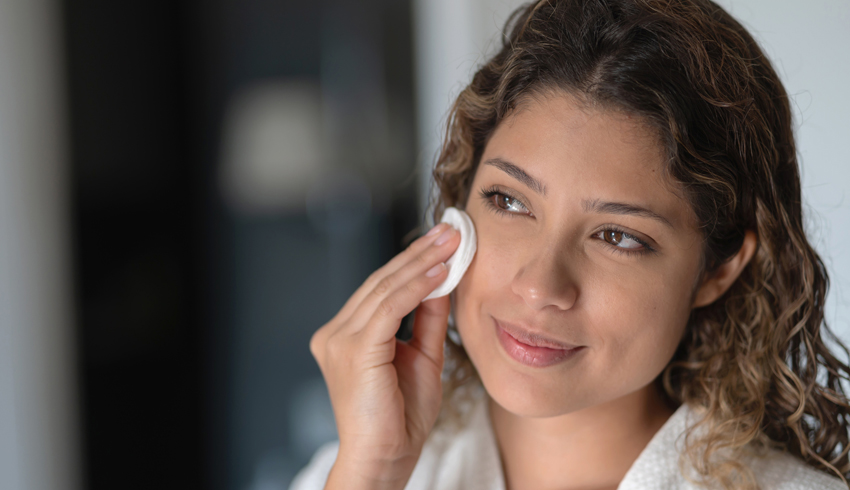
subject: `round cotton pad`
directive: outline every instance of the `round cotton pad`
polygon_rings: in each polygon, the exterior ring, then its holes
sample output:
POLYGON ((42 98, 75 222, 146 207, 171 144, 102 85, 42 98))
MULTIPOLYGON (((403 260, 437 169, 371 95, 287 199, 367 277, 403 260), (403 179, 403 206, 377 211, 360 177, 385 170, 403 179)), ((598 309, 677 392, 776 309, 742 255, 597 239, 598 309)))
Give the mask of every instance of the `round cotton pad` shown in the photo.
POLYGON ((449 207, 444 211, 441 221, 448 223, 460 232, 461 240, 457 249, 454 253, 446 262, 448 276, 439 286, 428 295, 423 301, 444 296, 452 292, 459 283, 470 264, 477 249, 477 239, 473 222, 467 213, 454 207, 449 207))

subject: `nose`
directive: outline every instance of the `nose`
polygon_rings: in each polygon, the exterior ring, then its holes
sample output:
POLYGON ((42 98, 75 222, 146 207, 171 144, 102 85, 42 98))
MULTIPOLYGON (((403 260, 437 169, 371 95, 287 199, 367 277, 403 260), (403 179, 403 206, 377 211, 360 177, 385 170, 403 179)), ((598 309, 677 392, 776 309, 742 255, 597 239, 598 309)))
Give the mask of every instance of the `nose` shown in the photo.
POLYGON ((512 291, 523 299, 527 305, 535 310, 542 310, 548 307, 553 307, 559 310, 567 310, 573 306, 578 296, 578 287, 574 280, 570 277, 568 268, 564 262, 564 256, 548 251, 544 253, 533 253, 529 255, 528 259, 517 272, 512 281, 511 286, 512 291))

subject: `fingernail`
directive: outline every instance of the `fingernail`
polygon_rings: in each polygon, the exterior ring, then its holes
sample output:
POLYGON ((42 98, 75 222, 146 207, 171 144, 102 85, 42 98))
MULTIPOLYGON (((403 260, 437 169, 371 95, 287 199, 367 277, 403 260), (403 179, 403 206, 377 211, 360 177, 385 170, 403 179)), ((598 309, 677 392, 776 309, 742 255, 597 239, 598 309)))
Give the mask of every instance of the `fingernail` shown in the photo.
POLYGON ((445 264, 441 262, 426 272, 426 276, 429 277, 434 277, 441 273, 445 268, 445 264))
POLYGON ((450 228, 441 234, 434 243, 434 245, 439 246, 447 242, 453 236, 456 231, 455 229, 450 227, 450 228))
POLYGON ((433 236, 440 232, 444 227, 444 223, 440 223, 436 225, 425 235, 428 236, 433 236))

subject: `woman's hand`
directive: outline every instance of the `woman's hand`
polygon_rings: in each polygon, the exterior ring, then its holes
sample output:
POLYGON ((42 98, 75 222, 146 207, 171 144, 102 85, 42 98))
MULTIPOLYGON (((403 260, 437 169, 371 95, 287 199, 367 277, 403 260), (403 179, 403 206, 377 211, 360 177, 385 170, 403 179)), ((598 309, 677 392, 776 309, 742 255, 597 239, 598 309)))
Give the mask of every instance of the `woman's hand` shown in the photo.
POLYGON ((336 315, 312 336, 310 348, 320 367, 329 390, 340 440, 340 449, 326 488, 403 488, 412 472, 425 441, 437 418, 442 396, 441 375, 443 364, 443 347, 450 305, 448 296, 420 302, 446 278, 445 262, 460 244, 460 233, 442 222, 366 279, 336 315), (412 339, 407 343, 396 340, 395 335, 403 318, 415 309, 412 339))

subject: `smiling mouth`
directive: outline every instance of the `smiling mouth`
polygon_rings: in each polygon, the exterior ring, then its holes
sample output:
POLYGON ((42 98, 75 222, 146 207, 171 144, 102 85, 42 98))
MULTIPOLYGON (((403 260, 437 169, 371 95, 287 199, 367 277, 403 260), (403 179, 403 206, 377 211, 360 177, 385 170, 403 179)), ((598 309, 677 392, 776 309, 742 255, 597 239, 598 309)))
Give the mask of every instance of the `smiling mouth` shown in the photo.
POLYGON ((540 337, 507 324, 503 324, 493 318, 497 336, 505 352, 514 360, 524 365, 534 367, 545 367, 564 362, 584 350, 584 346, 575 346, 540 337))

